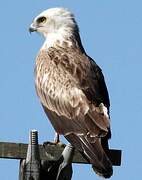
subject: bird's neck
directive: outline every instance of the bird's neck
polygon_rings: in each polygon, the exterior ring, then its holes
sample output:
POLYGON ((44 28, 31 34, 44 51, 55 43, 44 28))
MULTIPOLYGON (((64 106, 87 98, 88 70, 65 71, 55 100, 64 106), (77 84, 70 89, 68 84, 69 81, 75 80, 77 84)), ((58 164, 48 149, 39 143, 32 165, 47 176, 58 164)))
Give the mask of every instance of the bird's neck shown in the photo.
POLYGON ((41 49, 43 50, 46 49, 46 50, 51 47, 55 47, 57 45, 62 45, 62 44, 65 40, 64 36, 60 35, 62 34, 56 33, 48 33, 45 38, 45 41, 41 49))
POLYGON ((45 41, 42 47, 41 46, 41 50, 48 50, 48 48, 53 47, 59 47, 57 46, 64 47, 62 46, 66 45, 66 48, 70 48, 76 46, 79 48, 80 48, 81 51, 85 52, 81 42, 80 36, 78 31, 74 31, 71 29, 64 29, 61 31, 57 31, 56 33, 56 31, 52 33, 48 33, 45 38, 45 41))

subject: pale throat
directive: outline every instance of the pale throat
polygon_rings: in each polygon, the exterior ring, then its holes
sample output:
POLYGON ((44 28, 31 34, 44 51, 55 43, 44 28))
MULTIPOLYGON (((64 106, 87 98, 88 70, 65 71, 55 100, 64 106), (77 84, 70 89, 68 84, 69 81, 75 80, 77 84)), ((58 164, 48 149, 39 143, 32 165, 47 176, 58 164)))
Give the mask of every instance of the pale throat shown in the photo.
POLYGON ((72 46, 72 42, 70 41, 69 40, 72 33, 71 29, 61 29, 61 30, 51 33, 46 34, 44 43, 42 47, 41 46, 41 50, 47 49, 46 50, 51 47, 55 47, 57 45, 62 46, 63 43, 66 42, 68 43, 68 46, 72 46))

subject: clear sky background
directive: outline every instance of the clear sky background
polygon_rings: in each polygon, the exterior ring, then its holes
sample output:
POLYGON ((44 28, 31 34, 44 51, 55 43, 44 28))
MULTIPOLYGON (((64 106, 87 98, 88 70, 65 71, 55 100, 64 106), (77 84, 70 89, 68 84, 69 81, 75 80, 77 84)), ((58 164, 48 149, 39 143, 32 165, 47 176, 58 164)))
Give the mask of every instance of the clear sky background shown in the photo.
MULTIPOLYGON (((69 8, 75 14, 80 30, 82 41, 87 53, 94 59, 103 70, 110 95, 111 105, 112 138, 110 142, 110 148, 123 149, 122 163, 122 167, 114 167, 114 174, 110 180, 131 180, 142 179, 142 142, 141 138, 142 130, 142 57, 142 0, 121 0, 117 1, 111 0, 94 0, 90 1, 80 0, 32 0, 30 1, 26 0, 22 1, 16 0, 11 1, 5 0, 0 1, 0 92, 0 141, 21 142, 28 143, 28 133, 30 129, 37 129, 39 132, 39 142, 41 143, 47 140, 53 141, 54 132, 43 111, 35 92, 34 83, 34 73, 33 73, 36 55, 44 40, 37 34, 28 34, 28 28, 34 17, 43 10, 52 7, 60 6, 69 8)), ((18 179, 18 173, 19 161, 13 160, 5 160, 0 159, 0 180, 14 180, 18 179)), ((74 169, 73 180, 87 180, 101 179, 94 173, 89 165, 74 165, 74 169)))

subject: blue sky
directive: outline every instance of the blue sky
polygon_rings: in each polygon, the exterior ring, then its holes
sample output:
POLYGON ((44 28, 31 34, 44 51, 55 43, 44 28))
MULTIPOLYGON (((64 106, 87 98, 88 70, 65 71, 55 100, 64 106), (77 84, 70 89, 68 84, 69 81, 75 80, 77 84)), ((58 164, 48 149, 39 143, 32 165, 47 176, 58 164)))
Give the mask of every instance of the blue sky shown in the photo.
MULTIPOLYGON (((74 0, 70 1, 66 0, 52 0, 22 1, 16 0, 10 1, 6 0, 1 2, 0 9, 1 24, 0 22, 0 50, 1 54, 0 63, 0 115, 1 119, 0 134, 0 141, 21 142, 28 142, 28 133, 30 129, 37 129, 39 132, 39 140, 41 144, 44 141, 53 139, 54 132, 41 107, 38 99, 35 93, 34 82, 34 76, 33 72, 36 55, 44 40, 38 35, 34 33, 31 37, 28 32, 28 28, 33 18, 39 13, 47 8, 60 6, 69 8, 75 15, 79 26, 83 44, 88 54, 94 59, 103 70, 110 95, 111 105, 112 138, 110 142, 110 148, 123 149, 122 163, 122 167, 114 167, 114 174, 110 180, 119 180, 124 178, 127 180, 133 180, 142 178, 141 172, 142 170, 142 158, 141 154, 142 150, 141 132, 142 122, 141 118, 142 98, 142 84, 141 80, 142 74, 142 13, 141 9, 142 5, 142 1, 138 0, 121 0, 117 1, 111 0, 94 0, 90 1, 74 0)), ((0 179, 8 180, 11 179, 13 180, 18 179, 18 171, 19 161, 13 160, 0 160, 0 179)), ((96 180, 101 179, 92 172, 90 165, 74 165, 74 169, 73 180, 83 179, 96 180)))

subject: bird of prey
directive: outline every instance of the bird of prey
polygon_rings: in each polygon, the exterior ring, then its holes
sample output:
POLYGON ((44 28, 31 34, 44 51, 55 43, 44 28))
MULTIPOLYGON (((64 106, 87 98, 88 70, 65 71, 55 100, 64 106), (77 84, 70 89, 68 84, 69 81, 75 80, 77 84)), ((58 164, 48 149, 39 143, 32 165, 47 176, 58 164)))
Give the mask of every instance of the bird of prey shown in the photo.
POLYGON ((35 83, 37 94, 39 97, 42 105, 57 134, 62 135, 87 159, 87 161, 91 163, 94 170, 97 174, 105 178, 110 178, 113 172, 112 164, 108 157, 108 140, 111 135, 110 129, 109 106, 110 106, 109 97, 107 89, 102 71, 92 58, 87 55, 82 45, 79 33, 79 29, 73 14, 68 10, 64 8, 51 8, 40 13, 33 21, 29 28, 30 32, 36 31, 44 36, 45 41, 38 54, 36 59, 35 74, 35 83))

